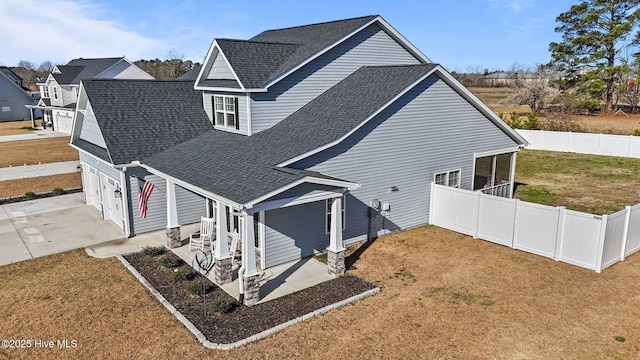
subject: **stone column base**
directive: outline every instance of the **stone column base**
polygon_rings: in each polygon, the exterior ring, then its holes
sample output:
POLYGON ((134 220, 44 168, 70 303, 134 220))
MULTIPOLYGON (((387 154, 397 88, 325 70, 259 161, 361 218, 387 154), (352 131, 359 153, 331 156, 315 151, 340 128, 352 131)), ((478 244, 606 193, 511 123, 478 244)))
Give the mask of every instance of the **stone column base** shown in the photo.
POLYGON ((333 276, 338 277, 344 275, 346 270, 345 265, 345 251, 343 250, 338 252, 334 252, 328 249, 327 254, 327 259, 328 273, 333 276))
POLYGON ((250 306, 256 304, 259 300, 259 274, 247 277, 244 277, 243 281, 244 293, 244 305, 250 306))
POLYGON ((214 267, 214 277, 215 281, 219 284, 226 284, 232 282, 232 277, 233 273, 232 268, 232 257, 222 259, 216 259, 214 267))
POLYGON ((171 249, 176 248, 182 246, 182 243, 180 231, 180 227, 174 227, 172 228, 166 228, 166 246, 171 249))

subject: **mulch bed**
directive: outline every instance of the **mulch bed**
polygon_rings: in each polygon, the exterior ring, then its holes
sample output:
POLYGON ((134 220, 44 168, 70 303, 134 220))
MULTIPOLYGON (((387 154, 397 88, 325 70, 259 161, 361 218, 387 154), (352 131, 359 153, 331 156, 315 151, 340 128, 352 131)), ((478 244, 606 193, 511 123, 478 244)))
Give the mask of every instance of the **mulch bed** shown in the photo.
POLYGON ((69 194, 82 192, 82 188, 75 188, 71 189, 64 189, 62 193, 47 192, 37 193, 30 196, 22 195, 4 198, 0 198, 0 205, 2 205, 19 202, 27 201, 44 198, 52 197, 61 195, 65 194, 69 194))
MULTIPOLYGON (((158 256, 151 256, 140 253, 129 254, 124 257, 144 278, 205 335, 210 342, 224 344, 238 341, 326 306, 372 289, 376 286, 354 276, 346 275, 276 299, 249 307, 238 303, 224 291, 204 277, 197 277, 193 280, 171 281, 170 276, 174 270, 161 265, 159 260, 162 256, 172 256, 179 259, 175 254, 167 251, 164 255, 158 256), (216 298, 226 300, 234 303, 234 307, 228 313, 205 313, 205 305, 216 298), (192 295, 186 291, 187 282, 203 282, 212 289, 204 296, 192 295)), ((189 265, 180 260, 182 268, 190 269, 189 265)))

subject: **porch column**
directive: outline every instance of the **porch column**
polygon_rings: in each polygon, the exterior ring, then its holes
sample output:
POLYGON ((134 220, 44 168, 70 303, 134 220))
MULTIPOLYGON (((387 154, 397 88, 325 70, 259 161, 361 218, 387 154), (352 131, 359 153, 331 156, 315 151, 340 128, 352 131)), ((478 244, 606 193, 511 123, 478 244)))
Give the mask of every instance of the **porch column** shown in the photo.
POLYGON ((345 261, 344 257, 345 249, 343 245, 342 232, 342 197, 338 197, 333 199, 331 207, 330 243, 327 249, 327 265, 329 274, 336 276, 342 276, 345 272, 345 261))
POLYGON ((242 245, 242 257, 244 304, 248 306, 256 304, 259 300, 259 274, 256 269, 254 234, 254 221, 253 214, 249 214, 245 211, 243 211, 244 223, 244 228, 243 235, 241 239, 242 245))
POLYGON ((226 211, 227 207, 224 203, 218 202, 216 217, 216 234, 214 250, 215 265, 214 266, 214 279, 219 284, 225 284, 232 281, 232 257, 229 251, 228 241, 227 222, 228 220, 226 211))
POLYGON ((166 240, 166 246, 169 248, 176 248, 182 246, 181 241, 180 226, 178 222, 177 209, 176 197, 175 190, 175 185, 171 180, 166 180, 167 215, 166 240))
POLYGON ((509 198, 513 198, 513 197, 515 190, 515 185, 514 180, 515 182, 515 176, 516 162, 517 152, 513 152, 511 155, 510 174, 510 180, 509 178, 510 186, 510 191, 509 198))

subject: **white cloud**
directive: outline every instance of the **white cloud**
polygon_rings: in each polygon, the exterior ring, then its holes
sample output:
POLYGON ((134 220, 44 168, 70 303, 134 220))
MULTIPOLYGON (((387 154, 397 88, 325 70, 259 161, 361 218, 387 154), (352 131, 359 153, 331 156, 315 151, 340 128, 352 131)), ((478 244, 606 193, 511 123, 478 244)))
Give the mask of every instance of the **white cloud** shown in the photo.
POLYGON ((495 9, 507 9, 514 13, 519 13, 528 8, 533 7, 533 0, 487 0, 491 7, 495 9))
POLYGON ((125 26, 114 21, 100 19, 105 13, 102 9, 87 2, 71 0, 61 0, 53 2, 46 2, 35 0, 1 0, 0 5, 0 32, 4 36, 0 44, 0 64, 14 67, 21 59, 37 64, 47 60, 55 64, 65 63, 74 58, 83 57, 87 58, 124 56, 133 61, 142 58, 151 53, 166 51, 167 45, 162 41, 145 37, 125 28, 125 26))

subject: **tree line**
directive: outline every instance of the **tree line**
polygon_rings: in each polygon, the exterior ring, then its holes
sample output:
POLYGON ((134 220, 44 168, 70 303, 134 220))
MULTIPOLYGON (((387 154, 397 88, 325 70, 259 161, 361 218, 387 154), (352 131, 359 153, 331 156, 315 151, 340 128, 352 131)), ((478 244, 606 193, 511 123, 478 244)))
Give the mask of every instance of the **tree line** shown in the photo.
MULTIPOLYGON (((174 79, 197 67, 201 64, 190 60, 186 60, 181 57, 174 57, 163 60, 157 59, 149 60, 141 59, 134 62, 134 64, 157 79, 162 80, 174 79)), ((11 70, 23 79, 23 86, 28 89, 34 91, 38 90, 36 83, 45 79, 51 72, 55 66, 49 61, 45 61, 40 64, 36 64, 23 60, 18 63, 16 67, 10 67, 11 70)))

